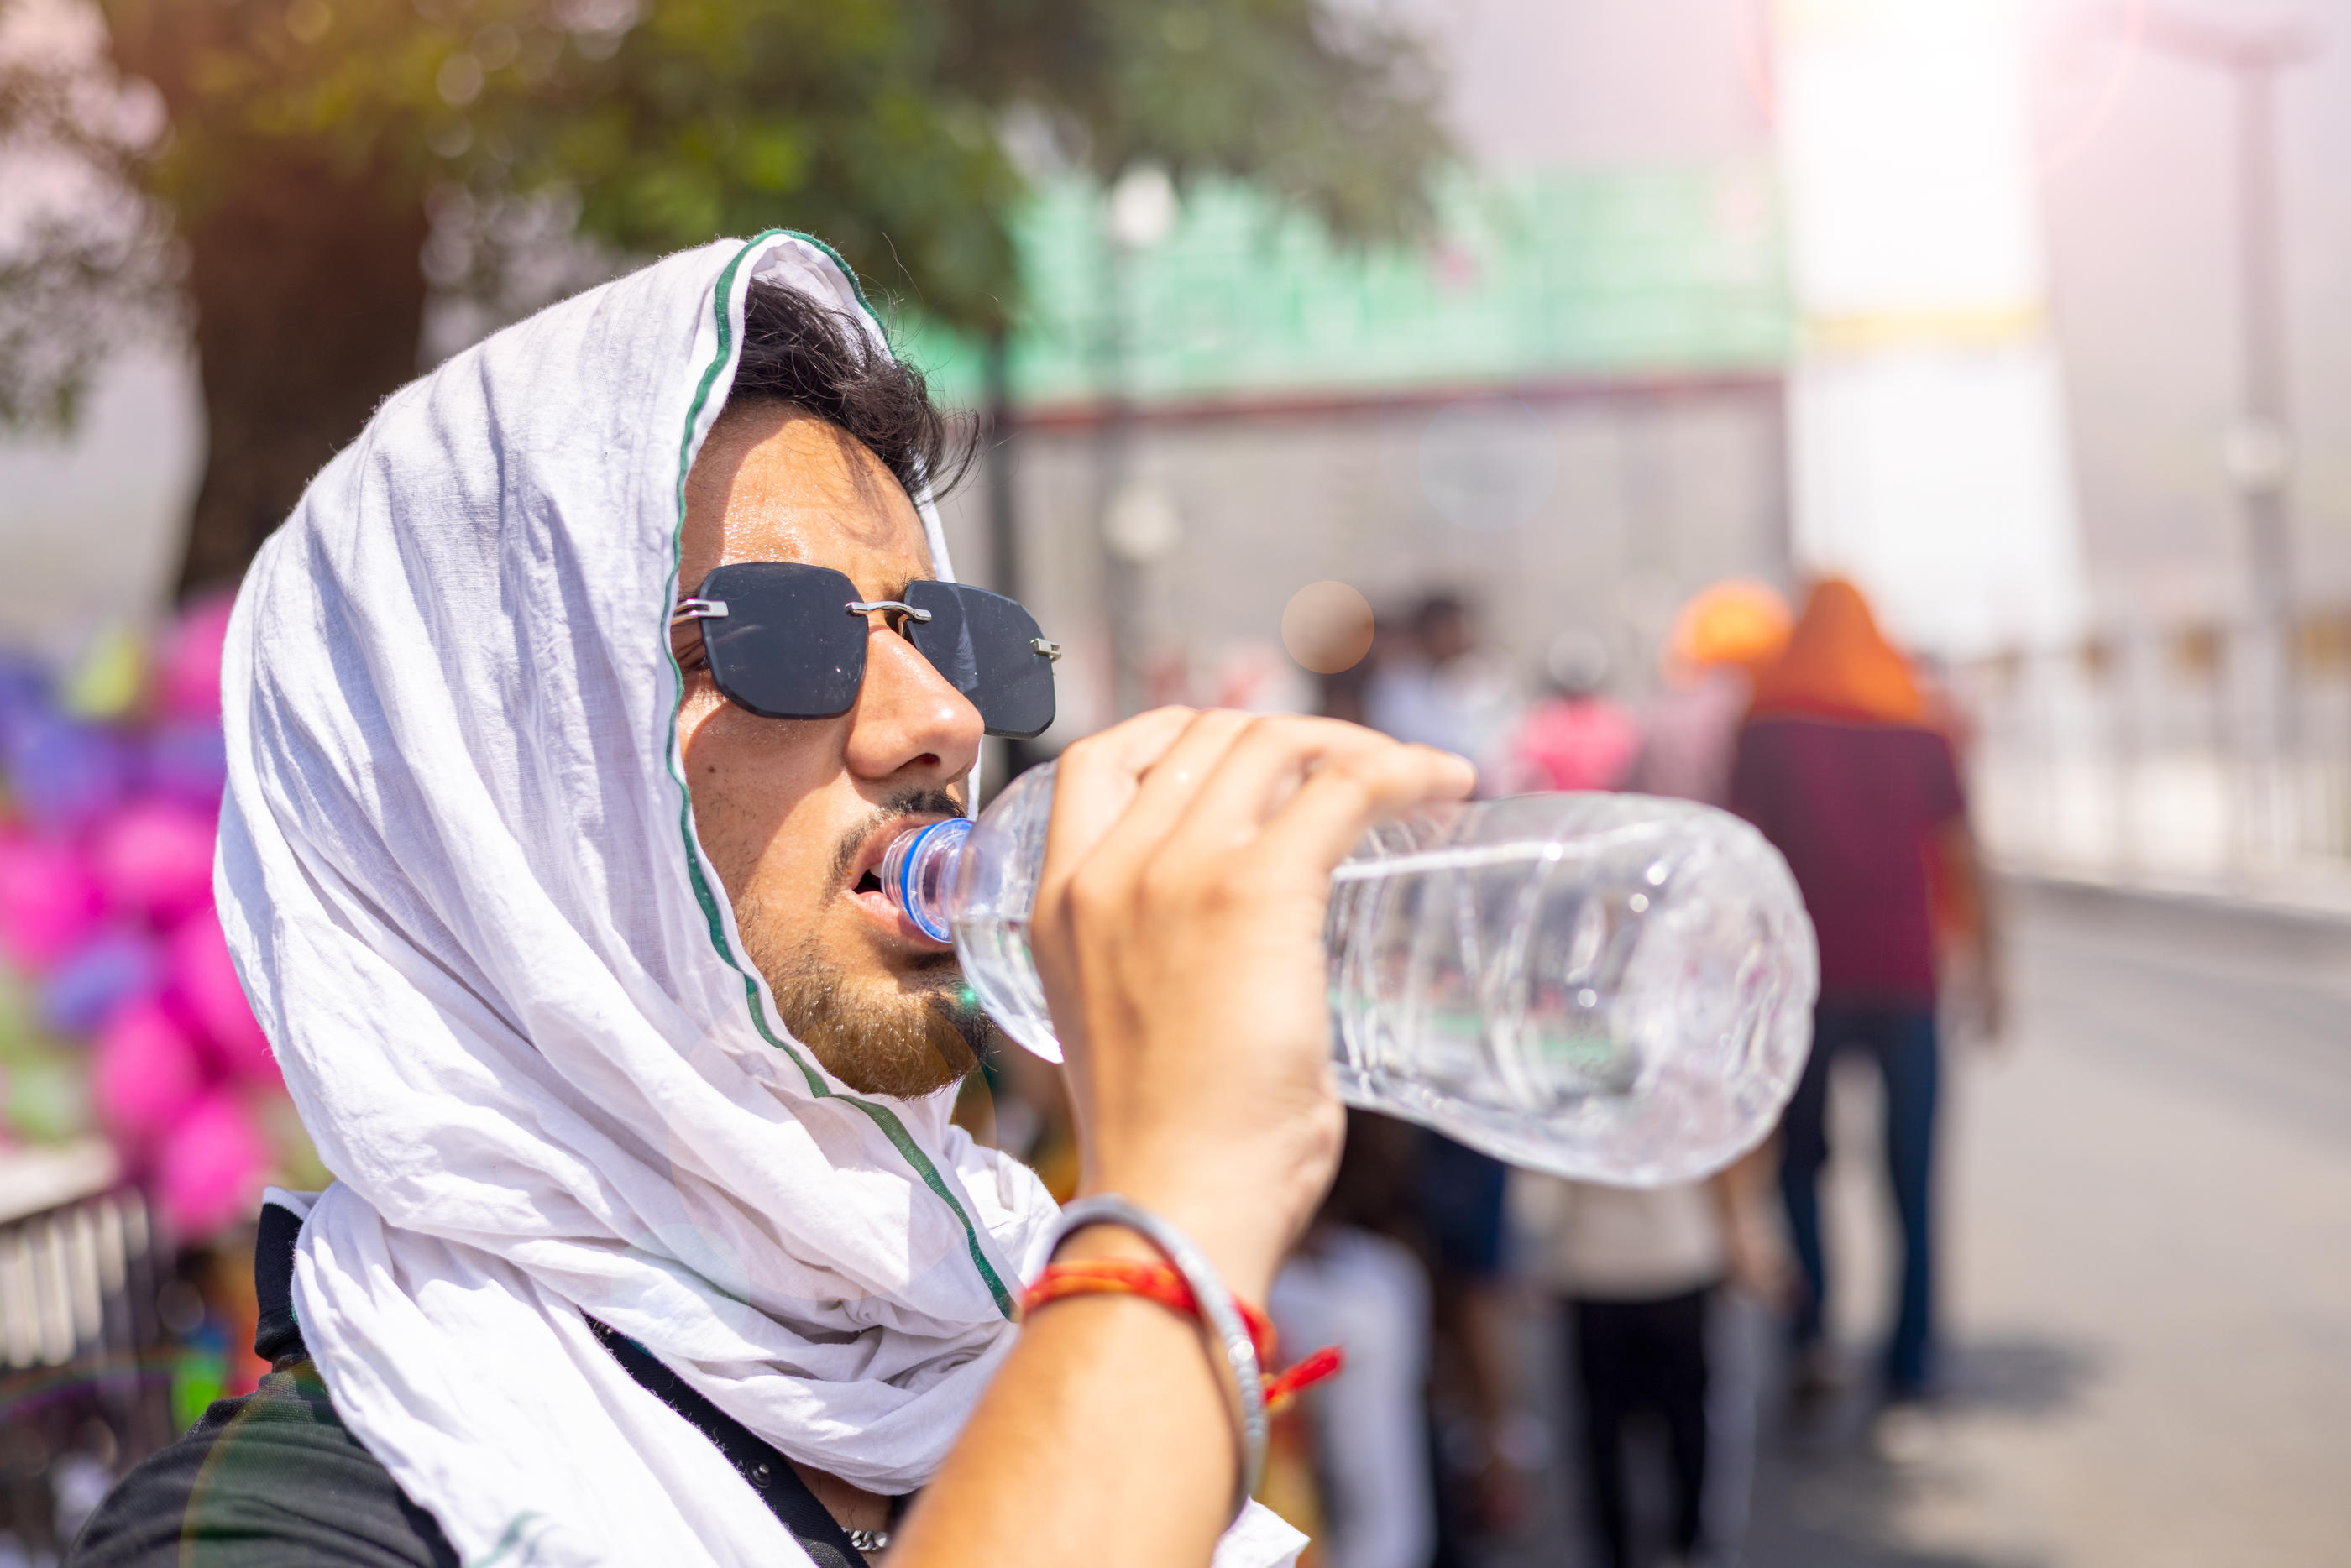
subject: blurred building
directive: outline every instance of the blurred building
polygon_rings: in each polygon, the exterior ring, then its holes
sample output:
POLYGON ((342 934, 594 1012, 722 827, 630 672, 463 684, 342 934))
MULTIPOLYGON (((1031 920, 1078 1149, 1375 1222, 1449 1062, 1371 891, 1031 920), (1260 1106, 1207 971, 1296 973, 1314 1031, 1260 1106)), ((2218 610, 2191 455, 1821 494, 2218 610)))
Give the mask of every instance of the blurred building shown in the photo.
MULTIPOLYGON (((1792 337, 1760 13, 1737 0, 1566 6, 1493 0, 1424 9, 1449 78, 1451 116, 1468 164, 1443 192, 1440 234, 1416 253, 1351 254, 1240 188, 1151 193, 1146 176, 1103 193, 1073 180, 1052 185, 1022 228, 1030 310, 1008 358, 1015 424, 1010 495, 1020 591, 1065 640, 1063 735, 1153 698, 1286 694, 1248 684, 1292 593, 1321 578, 1350 582, 1384 611, 1438 585, 1468 592, 1502 650, 1530 670, 1562 628, 1586 627, 1615 643, 1621 669, 1645 670, 1673 609, 1691 588, 1730 571, 1781 577, 1790 570, 1783 387, 1792 337)), ((965 570, 988 571, 989 493, 975 484, 950 513, 965 570)), ((951 391, 977 402, 983 367, 976 348, 931 340, 921 348, 951 391)))

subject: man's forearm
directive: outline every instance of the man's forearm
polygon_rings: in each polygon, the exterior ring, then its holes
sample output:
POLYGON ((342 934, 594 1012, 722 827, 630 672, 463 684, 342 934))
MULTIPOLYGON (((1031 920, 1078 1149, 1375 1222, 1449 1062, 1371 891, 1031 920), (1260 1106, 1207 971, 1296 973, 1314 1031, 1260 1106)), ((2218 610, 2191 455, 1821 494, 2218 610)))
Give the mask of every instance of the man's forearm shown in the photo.
POLYGON ((1105 1295, 1061 1301, 1034 1314, 944 1467, 907 1521, 889 1560, 896 1568, 1199 1568, 1208 1561, 1228 1509, 1238 1460, 1233 1424, 1217 1363, 1197 1326, 1155 1303, 1134 1296, 1105 1295))

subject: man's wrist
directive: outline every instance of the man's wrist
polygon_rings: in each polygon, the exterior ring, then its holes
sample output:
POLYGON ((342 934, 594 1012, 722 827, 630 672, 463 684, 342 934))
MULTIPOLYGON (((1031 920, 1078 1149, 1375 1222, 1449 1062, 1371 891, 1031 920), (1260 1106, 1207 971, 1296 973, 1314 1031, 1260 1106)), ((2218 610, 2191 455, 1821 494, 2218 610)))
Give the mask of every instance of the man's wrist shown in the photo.
MULTIPOLYGON (((1263 1306, 1284 1248, 1247 1229, 1224 1224, 1181 1203, 1158 1201, 1145 1192, 1125 1188, 1103 1188, 1117 1192, 1176 1227, 1200 1250, 1229 1291, 1253 1306, 1263 1306)), ((1157 1247, 1145 1237, 1122 1225, 1103 1224, 1086 1227, 1067 1238, 1055 1254, 1058 1262, 1097 1258, 1165 1261, 1157 1247)))
POLYGON ((1092 1224, 1071 1233, 1057 1249, 1052 1261, 1065 1262, 1096 1261, 1165 1262, 1164 1256, 1150 1241, 1125 1226, 1109 1223, 1092 1224))

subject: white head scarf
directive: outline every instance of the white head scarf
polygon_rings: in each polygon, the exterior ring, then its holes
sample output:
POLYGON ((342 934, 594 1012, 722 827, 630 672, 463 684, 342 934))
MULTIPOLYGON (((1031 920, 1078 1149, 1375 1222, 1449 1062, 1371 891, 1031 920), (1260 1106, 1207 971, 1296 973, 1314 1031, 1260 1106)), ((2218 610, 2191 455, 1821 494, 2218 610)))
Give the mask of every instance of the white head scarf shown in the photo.
MULTIPOLYGON (((1032 1175, 948 1125, 949 1095, 895 1101, 850 1093, 783 1026, 696 838, 675 724, 682 680, 668 651, 685 475, 730 387, 752 278, 797 288, 879 331, 839 259, 806 237, 778 234, 684 252, 510 327, 397 393, 319 476, 256 561, 236 602, 224 676, 231 783, 220 834, 219 900, 231 947, 303 1118, 337 1181, 309 1210, 297 1257, 294 1300, 306 1341, 341 1417, 471 1563, 791 1564, 805 1555, 716 1448, 630 1377, 587 1328, 586 1313, 640 1342, 718 1407, 793 1458, 886 1494, 920 1486, 939 1464, 1011 1341, 1012 1301, 1054 1208, 1032 1175)), ((1299 1540, 1267 1516, 1229 1532, 1219 1563, 1273 1563, 1299 1540)), ((935 509, 917 498, 938 573, 949 569, 935 509)))

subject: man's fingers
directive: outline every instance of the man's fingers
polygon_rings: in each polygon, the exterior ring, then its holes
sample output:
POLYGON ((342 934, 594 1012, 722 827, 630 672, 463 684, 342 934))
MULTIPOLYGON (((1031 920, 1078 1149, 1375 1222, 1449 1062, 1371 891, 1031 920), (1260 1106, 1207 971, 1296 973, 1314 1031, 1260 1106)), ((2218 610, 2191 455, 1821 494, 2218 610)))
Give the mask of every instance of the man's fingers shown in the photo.
POLYGON ((1475 772, 1463 759, 1427 747, 1405 745, 1358 726, 1323 718, 1258 718, 1229 711, 1161 710, 1070 748, 1062 759, 1039 901, 1040 926, 1052 928, 1082 864, 1101 891, 1123 884, 1156 856, 1205 863, 1256 840, 1270 875, 1303 864, 1324 877, 1374 823, 1424 804, 1464 798, 1475 785, 1475 772))
POLYGON ((1216 772, 1231 748, 1251 725, 1250 716, 1230 710, 1207 710, 1196 714, 1177 739, 1147 768, 1133 803, 1102 846, 1111 853, 1130 857, 1144 855, 1164 840, 1192 803, 1205 781, 1216 772))
POLYGON ((1326 718, 1268 717, 1249 722, 1193 796, 1181 822, 1169 839, 1170 847, 1194 854, 1220 854, 1258 836, 1314 771, 1353 753, 1398 750, 1398 743, 1362 726, 1326 718))
POLYGON ((1300 857, 1326 874, 1353 849, 1372 826, 1421 805, 1465 800, 1475 786, 1476 770, 1461 757, 1424 745, 1394 745, 1352 751, 1321 763, 1269 825, 1261 839, 1271 859, 1300 857))
POLYGON ((1054 803, 1047 834, 1047 877, 1064 875, 1097 846, 1137 796, 1143 775, 1184 733, 1196 715, 1192 709, 1171 707, 1147 711, 1072 744, 1062 753, 1056 768, 1054 803))
POLYGON ((1204 846, 1196 840, 1177 850, 1174 835, 1196 808, 1203 792, 1224 773, 1234 747, 1262 725, 1290 726, 1325 725, 1334 732, 1364 732, 1332 721, 1293 719, 1264 720, 1230 710, 1209 710, 1195 715, 1180 735, 1149 767, 1116 821, 1095 840, 1089 850, 1100 874, 1115 880, 1134 874, 1155 857, 1170 851, 1190 855, 1230 846, 1230 839, 1204 846))

